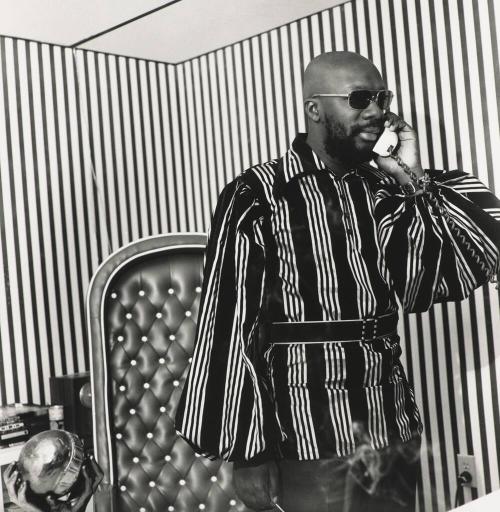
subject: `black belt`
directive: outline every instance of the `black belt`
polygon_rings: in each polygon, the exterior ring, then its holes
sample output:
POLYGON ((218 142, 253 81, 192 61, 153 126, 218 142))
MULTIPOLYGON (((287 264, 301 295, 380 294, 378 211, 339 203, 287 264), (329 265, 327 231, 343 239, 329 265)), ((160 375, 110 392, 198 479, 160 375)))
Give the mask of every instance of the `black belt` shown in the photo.
POLYGON ((270 342, 274 344, 309 343, 334 342, 351 342, 368 341, 395 333, 397 329, 398 317, 398 313, 391 313, 377 317, 360 319, 329 321, 283 322, 272 323, 270 333, 270 342))

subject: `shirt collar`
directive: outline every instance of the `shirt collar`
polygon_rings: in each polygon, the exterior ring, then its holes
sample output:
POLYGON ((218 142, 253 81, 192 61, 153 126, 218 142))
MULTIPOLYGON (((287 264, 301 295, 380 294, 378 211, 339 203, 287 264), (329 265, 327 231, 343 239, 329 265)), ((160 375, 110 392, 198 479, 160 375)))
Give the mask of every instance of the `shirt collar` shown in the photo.
POLYGON ((306 142, 307 133, 299 133, 292 143, 289 149, 281 159, 279 164, 278 171, 277 180, 275 184, 277 189, 283 189, 290 181, 302 178, 312 174, 328 172, 335 178, 340 179, 345 179, 353 175, 358 176, 357 170, 353 169, 345 174, 340 178, 330 169, 325 164, 306 142))

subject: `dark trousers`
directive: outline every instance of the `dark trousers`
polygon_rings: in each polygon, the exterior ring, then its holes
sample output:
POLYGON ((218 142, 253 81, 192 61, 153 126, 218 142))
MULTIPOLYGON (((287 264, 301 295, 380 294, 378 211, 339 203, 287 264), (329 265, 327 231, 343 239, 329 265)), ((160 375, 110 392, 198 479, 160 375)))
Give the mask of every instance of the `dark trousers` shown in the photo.
POLYGON ((299 461, 283 459, 279 462, 282 482, 282 493, 279 504, 285 512, 415 512, 415 502, 416 484, 420 467, 420 438, 378 451, 366 447, 359 449, 355 457, 328 459, 312 461, 299 461))

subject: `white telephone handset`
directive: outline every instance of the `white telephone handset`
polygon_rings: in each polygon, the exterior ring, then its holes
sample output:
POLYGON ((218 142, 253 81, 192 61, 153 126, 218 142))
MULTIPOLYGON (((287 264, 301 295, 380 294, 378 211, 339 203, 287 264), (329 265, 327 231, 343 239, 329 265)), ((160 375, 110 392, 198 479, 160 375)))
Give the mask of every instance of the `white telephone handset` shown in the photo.
POLYGON ((373 146, 373 151, 383 157, 388 157, 394 150, 399 142, 399 138, 396 132, 388 130, 390 129, 385 127, 385 129, 377 141, 374 147, 373 146))

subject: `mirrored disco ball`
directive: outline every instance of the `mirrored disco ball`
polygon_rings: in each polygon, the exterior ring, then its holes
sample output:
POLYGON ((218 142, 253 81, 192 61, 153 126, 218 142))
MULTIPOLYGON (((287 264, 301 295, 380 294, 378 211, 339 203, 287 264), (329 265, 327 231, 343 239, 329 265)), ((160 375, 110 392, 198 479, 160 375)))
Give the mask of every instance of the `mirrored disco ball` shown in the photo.
POLYGON ((36 494, 43 494, 50 493, 61 496, 67 493, 78 478, 84 459, 83 443, 77 436, 69 432, 61 430, 49 430, 40 433, 28 440, 21 451, 17 465, 23 479, 28 482, 32 491, 36 494))

